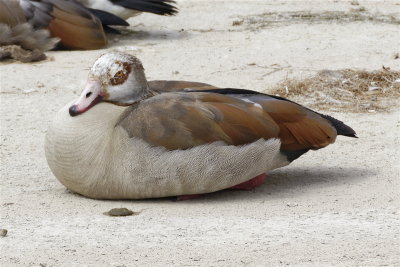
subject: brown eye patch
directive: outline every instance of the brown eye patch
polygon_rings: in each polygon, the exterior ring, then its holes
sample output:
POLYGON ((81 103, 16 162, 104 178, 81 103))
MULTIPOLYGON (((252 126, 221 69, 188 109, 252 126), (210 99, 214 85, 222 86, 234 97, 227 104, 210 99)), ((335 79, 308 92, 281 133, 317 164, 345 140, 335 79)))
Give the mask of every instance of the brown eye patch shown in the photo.
POLYGON ((131 68, 129 64, 125 62, 123 63, 119 62, 115 62, 118 64, 123 66, 123 70, 121 70, 116 73, 115 73, 114 77, 110 79, 110 83, 113 85, 118 85, 124 83, 127 79, 131 70, 131 68))

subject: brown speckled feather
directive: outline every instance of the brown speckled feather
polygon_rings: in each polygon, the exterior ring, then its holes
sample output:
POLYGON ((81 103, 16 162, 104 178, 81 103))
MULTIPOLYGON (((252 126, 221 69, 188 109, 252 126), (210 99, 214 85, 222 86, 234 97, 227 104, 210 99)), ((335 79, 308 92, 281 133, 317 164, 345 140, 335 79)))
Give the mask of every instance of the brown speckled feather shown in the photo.
POLYGON ((48 30, 40 28, 34 28, 32 24, 28 22, 24 11, 17 0, 0 0, 0 46, 2 46, 2 56, 6 57, 12 57, 23 62, 29 62, 44 59, 45 57, 42 51, 50 50, 60 41, 56 38, 51 38, 48 30))
POLYGON ((165 93, 150 98, 139 103, 129 108, 123 115, 119 124, 127 131, 130 137, 138 137, 155 146, 163 146, 169 149, 186 149, 195 146, 216 141, 222 141, 228 144, 237 145, 249 143, 262 138, 268 139, 278 137, 279 132, 279 128, 269 115, 258 108, 253 108, 253 104, 227 96, 210 93, 165 93))
POLYGON ((335 129, 330 122, 322 117, 318 114, 295 103, 270 97, 263 95, 256 95, 247 98, 261 105, 264 109, 278 125, 280 129, 279 137, 282 143, 282 149, 287 150, 312 149, 318 149, 327 146, 335 141, 337 134, 335 129))
MULTIPOLYGON (((334 142, 337 135, 337 131, 329 121, 318 114, 302 106, 290 101, 283 100, 262 94, 245 95, 239 94, 226 95, 209 93, 200 94, 187 92, 188 95, 196 95, 198 101, 215 116, 214 121, 218 127, 214 129, 222 130, 229 138, 229 143, 226 138, 218 139, 234 145, 249 143, 262 138, 279 137, 282 143, 281 149, 291 151, 307 149, 318 149, 326 146, 334 142), (259 104, 262 108, 257 107, 250 102, 259 104)), ((153 81, 149 83, 150 88, 158 93, 173 92, 178 92, 184 89, 195 90, 210 90, 219 88, 208 84, 183 81, 153 81)), ((189 129, 193 129, 199 119, 193 117, 193 121, 184 127, 189 129)), ((193 135, 198 135, 197 131, 191 131, 193 135)), ((207 140, 203 136, 202 140, 207 140)))
POLYGON ((26 22, 26 19, 22 10, 17 1, 5 0, 0 0, 0 23, 3 23, 12 27, 13 27, 19 24, 26 22))

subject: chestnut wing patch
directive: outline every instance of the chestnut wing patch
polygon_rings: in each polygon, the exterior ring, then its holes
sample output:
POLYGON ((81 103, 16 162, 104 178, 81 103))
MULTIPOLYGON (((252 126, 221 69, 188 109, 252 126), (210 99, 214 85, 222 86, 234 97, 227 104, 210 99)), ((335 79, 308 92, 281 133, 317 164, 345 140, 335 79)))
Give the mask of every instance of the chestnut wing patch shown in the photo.
POLYGON ((293 102, 277 98, 271 97, 267 95, 256 95, 252 96, 247 96, 250 100, 261 105, 263 109, 267 112, 279 127, 280 131, 279 136, 282 144, 281 147, 283 150, 287 150, 318 149, 327 146, 335 141, 337 134, 335 127, 327 120, 319 114, 293 102))
POLYGON ((119 123, 128 133, 130 137, 140 138, 153 146, 162 146, 168 149, 184 149, 221 140, 227 144, 238 145, 250 143, 262 138, 266 139, 278 137, 279 127, 266 112, 250 103, 231 97, 217 94, 197 92, 199 93, 165 93, 140 102, 126 110, 119 123))
POLYGON ((72 1, 66 1, 50 0, 53 7, 50 13, 52 17, 48 25, 49 30, 53 36, 58 36, 61 40, 61 44, 66 47, 72 49, 98 49, 103 47, 108 43, 100 20, 92 14, 91 14, 89 10, 78 4, 72 1))

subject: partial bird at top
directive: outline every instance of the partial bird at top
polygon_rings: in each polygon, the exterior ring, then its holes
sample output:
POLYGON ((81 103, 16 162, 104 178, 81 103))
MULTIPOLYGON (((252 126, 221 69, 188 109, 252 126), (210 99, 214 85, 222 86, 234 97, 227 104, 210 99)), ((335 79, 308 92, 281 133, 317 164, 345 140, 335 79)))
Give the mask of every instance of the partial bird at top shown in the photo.
POLYGON ((172 0, 76 0, 92 10, 99 10, 111 13, 117 16, 126 20, 143 12, 153 13, 159 15, 175 15, 177 12, 177 8, 172 5, 176 2, 172 0))
MULTIPOLYGON (((0 27, 8 28, 8 35, 0 34, 0 45, 7 45, 14 44, 18 45, 25 40, 31 39, 35 31, 42 29, 47 29, 52 37, 60 38, 60 47, 71 49, 89 50, 102 48, 106 46, 107 42, 105 31, 116 31, 109 26, 128 26, 129 24, 126 19, 144 12, 153 13, 159 15, 173 15, 177 13, 177 9, 174 5, 174 0, 0 0, 0 27), (28 22, 31 26, 30 31, 27 31, 15 41, 12 37, 21 32, 15 27, 28 22), (15 14, 19 14, 20 19, 14 20, 15 14)), ((39 50, 46 50, 50 48, 47 43, 46 46, 39 50)))

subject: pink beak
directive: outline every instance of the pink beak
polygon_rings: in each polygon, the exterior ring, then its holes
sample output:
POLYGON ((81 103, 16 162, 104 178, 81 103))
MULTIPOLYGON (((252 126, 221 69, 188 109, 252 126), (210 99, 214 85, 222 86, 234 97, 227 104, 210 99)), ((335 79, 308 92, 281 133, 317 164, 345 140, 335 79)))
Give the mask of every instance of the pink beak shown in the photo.
POLYGON ((101 85, 99 81, 95 80, 88 80, 84 89, 81 94, 79 98, 69 109, 69 114, 72 116, 76 116, 88 110, 95 105, 101 101, 102 101, 103 97, 103 96, 101 92, 101 85))

